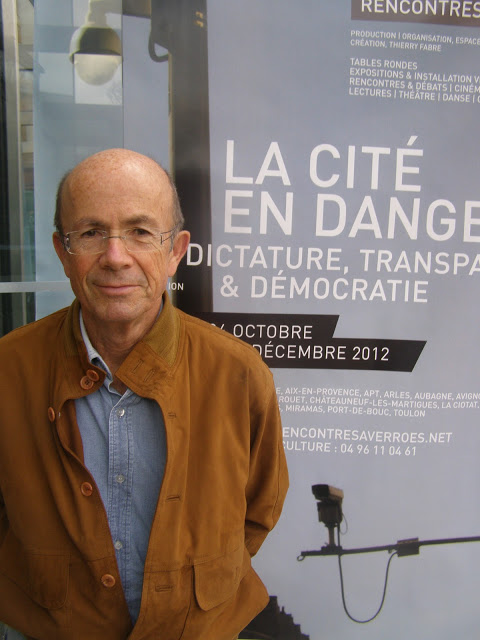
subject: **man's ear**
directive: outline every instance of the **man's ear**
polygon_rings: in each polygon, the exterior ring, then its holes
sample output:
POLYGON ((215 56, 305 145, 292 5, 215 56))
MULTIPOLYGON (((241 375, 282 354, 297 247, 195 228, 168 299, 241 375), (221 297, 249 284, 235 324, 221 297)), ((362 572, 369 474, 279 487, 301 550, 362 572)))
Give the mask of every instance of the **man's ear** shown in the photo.
POLYGON ((69 279, 69 271, 68 267, 69 259, 69 255, 65 248, 61 237, 58 232, 54 232, 52 238, 53 244, 57 255, 62 264, 64 269, 65 274, 69 279))
POLYGON ((190 240, 190 232, 183 230, 179 232, 175 238, 173 247, 169 255, 169 263, 168 274, 171 278, 175 273, 177 269, 178 265, 185 254, 187 250, 190 240))

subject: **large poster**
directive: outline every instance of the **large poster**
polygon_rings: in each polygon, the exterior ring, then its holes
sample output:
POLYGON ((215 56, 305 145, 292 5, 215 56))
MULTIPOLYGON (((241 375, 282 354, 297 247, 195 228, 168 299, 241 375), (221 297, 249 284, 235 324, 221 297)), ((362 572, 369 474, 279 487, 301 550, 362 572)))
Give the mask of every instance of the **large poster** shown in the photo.
MULTIPOLYGON (((480 3, 443 0, 305 0, 299 4, 285 0, 207 1, 211 203, 211 243, 193 237, 186 270, 210 268, 214 314, 203 315, 256 346, 275 373, 292 485, 280 523, 255 563, 271 593, 310 639, 475 638, 478 634, 478 614, 480 509, 475 500, 479 479, 478 291, 480 224, 479 152, 480 144, 480 3), (315 500, 311 485, 328 485, 343 492, 341 531, 325 528, 325 502, 315 500), (317 551, 330 542, 330 553, 298 559, 302 551, 317 551), (342 555, 340 580, 338 545, 363 552, 342 555), (385 602, 377 618, 363 625, 380 607, 385 586, 385 602)), ((332 490, 334 509, 342 494, 332 490)))

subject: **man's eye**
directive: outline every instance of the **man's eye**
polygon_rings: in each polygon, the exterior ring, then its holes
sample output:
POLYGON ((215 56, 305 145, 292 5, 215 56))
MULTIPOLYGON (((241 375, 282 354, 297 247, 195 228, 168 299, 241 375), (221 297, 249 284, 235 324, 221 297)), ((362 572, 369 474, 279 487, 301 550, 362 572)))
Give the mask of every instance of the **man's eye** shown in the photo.
POLYGON ((99 230, 95 229, 90 229, 86 231, 85 231, 80 234, 81 239, 91 239, 96 237, 100 237, 102 234, 99 230))
POLYGON ((142 228, 135 228, 130 230, 130 233, 135 237, 147 237, 152 235, 152 232, 146 229, 142 228))

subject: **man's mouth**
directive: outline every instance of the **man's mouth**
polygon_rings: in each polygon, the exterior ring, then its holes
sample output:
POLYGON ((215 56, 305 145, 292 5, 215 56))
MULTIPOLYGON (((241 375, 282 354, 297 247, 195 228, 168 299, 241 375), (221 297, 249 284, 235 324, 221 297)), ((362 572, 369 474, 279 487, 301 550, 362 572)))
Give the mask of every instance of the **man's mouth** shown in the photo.
POLYGON ((101 290, 102 292, 115 294, 126 293, 139 286, 138 284, 134 283, 95 283, 95 286, 101 290))

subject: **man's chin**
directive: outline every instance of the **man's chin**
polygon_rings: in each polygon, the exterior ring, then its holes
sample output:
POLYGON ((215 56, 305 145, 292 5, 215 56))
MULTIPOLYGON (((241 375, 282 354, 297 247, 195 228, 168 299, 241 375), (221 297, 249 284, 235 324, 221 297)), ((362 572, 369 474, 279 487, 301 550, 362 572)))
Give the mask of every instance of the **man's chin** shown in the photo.
POLYGON ((143 321, 146 325, 150 323, 150 316, 155 317, 156 313, 152 313, 153 305, 148 307, 141 304, 139 300, 135 302, 116 299, 117 300, 99 301, 93 305, 89 305, 88 311, 83 311, 84 315, 88 315, 90 321, 96 325, 99 330, 105 327, 121 324, 142 324, 143 321))

